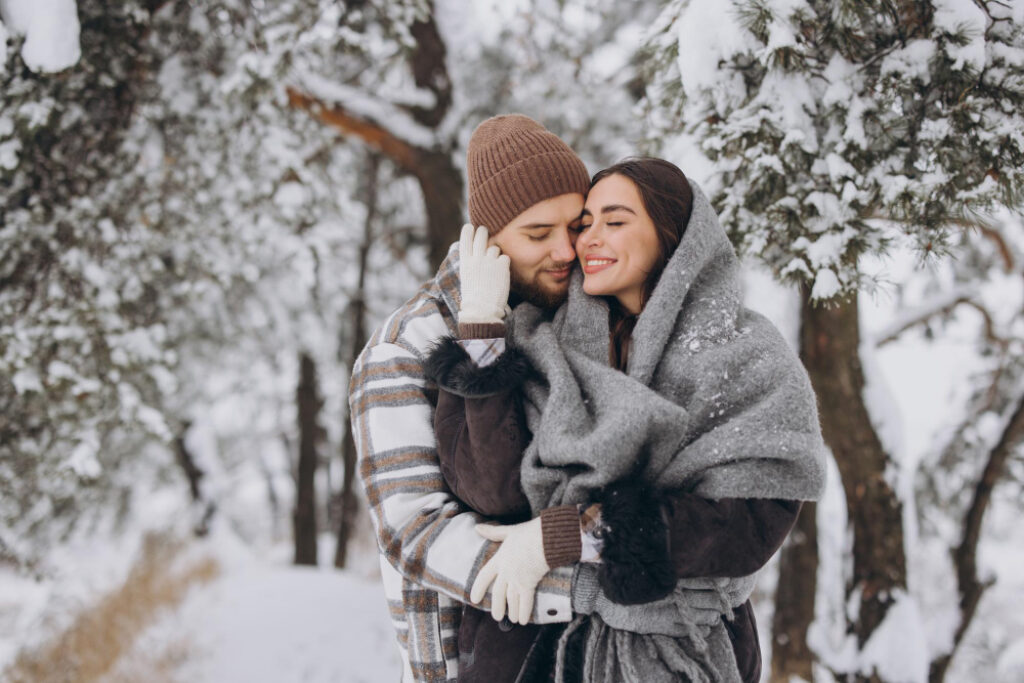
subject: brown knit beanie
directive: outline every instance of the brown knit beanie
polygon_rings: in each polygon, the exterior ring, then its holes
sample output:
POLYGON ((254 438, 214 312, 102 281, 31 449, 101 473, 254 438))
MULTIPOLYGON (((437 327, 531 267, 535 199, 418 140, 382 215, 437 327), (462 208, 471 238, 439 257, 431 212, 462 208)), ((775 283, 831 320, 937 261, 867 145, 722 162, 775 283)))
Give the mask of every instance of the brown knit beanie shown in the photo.
POLYGON ((470 220, 476 226, 485 225, 493 236, 522 212, 539 202, 564 194, 577 193, 585 196, 589 188, 590 177, 582 161, 561 139, 527 116, 512 113, 487 119, 476 128, 469 141, 467 159, 467 172, 469 180, 468 201, 470 220))

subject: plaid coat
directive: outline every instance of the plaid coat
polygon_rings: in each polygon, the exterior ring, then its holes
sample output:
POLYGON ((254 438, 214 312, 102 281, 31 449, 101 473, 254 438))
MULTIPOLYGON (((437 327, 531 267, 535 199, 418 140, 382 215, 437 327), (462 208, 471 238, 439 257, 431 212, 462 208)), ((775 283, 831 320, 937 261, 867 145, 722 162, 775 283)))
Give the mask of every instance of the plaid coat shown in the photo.
MULTIPOLYGON (((403 681, 455 681, 458 673, 457 636, 462 605, 469 602, 469 591, 480 568, 499 546, 480 537, 473 528, 482 518, 462 505, 446 487, 441 473, 432 423, 438 389, 424 377, 423 362, 437 340, 455 333, 459 297, 457 242, 435 276, 375 331, 353 367, 349 394, 350 412, 359 462, 359 476, 367 497, 379 547, 382 578, 403 664, 403 681)), ((568 622, 571 618, 571 566, 552 570, 538 585, 532 623, 568 622)), ((489 593, 483 608, 489 610, 489 593)))

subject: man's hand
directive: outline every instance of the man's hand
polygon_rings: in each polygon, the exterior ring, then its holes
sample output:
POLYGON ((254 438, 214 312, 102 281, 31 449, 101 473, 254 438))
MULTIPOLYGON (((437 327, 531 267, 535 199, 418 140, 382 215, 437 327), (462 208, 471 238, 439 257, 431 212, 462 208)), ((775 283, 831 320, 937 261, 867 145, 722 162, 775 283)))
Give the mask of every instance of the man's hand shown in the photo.
POLYGON ((490 540, 503 543, 498 551, 481 569, 472 587, 470 597, 472 602, 479 603, 484 597, 493 580, 491 610, 492 618, 500 621, 505 615, 507 605, 509 620, 514 623, 527 624, 532 613, 536 586, 549 570, 544 554, 541 519, 537 517, 525 523, 503 526, 477 525, 476 529, 479 534, 490 540))
POLYGON ((475 229, 467 223, 462 229, 460 240, 460 276, 461 302, 457 320, 461 323, 500 323, 505 316, 510 286, 510 258, 502 254, 497 246, 487 247, 489 233, 483 225, 475 229))

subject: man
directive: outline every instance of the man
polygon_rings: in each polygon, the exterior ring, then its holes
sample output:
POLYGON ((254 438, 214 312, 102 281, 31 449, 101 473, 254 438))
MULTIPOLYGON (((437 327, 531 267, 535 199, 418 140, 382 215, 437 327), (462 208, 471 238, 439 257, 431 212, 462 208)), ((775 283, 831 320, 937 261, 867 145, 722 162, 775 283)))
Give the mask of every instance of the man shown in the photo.
MULTIPOLYGON (((437 274, 376 330, 354 365, 349 398, 360 469, 381 554, 382 578, 403 661, 403 681, 454 681, 458 673, 457 635, 460 615, 479 571, 496 546, 473 530, 481 518, 460 504, 444 485, 436 452, 432 419, 437 389, 424 379, 423 359, 439 338, 456 333, 460 303, 458 249, 453 246, 437 274)), ((510 259, 511 297, 554 309, 567 295, 574 252, 575 226, 581 213, 590 178, 584 165, 565 143, 527 116, 511 115, 488 119, 475 130, 468 147, 469 209, 471 223, 489 227, 492 241, 510 259)), ((536 623, 568 622, 572 617, 570 591, 572 568, 564 568, 549 572, 539 584, 530 621, 536 623)))

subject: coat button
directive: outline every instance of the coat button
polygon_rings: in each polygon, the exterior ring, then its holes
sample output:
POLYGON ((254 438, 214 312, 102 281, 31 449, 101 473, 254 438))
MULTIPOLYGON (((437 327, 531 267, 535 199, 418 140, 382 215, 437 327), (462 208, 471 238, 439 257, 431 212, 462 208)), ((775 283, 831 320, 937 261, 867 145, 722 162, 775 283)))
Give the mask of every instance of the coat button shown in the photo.
POLYGON ((547 614, 550 616, 556 616, 558 613, 557 609, 551 608, 547 610, 547 614))
POLYGON ((507 632, 511 630, 515 626, 505 615, 499 623, 499 629, 503 632, 507 632))

